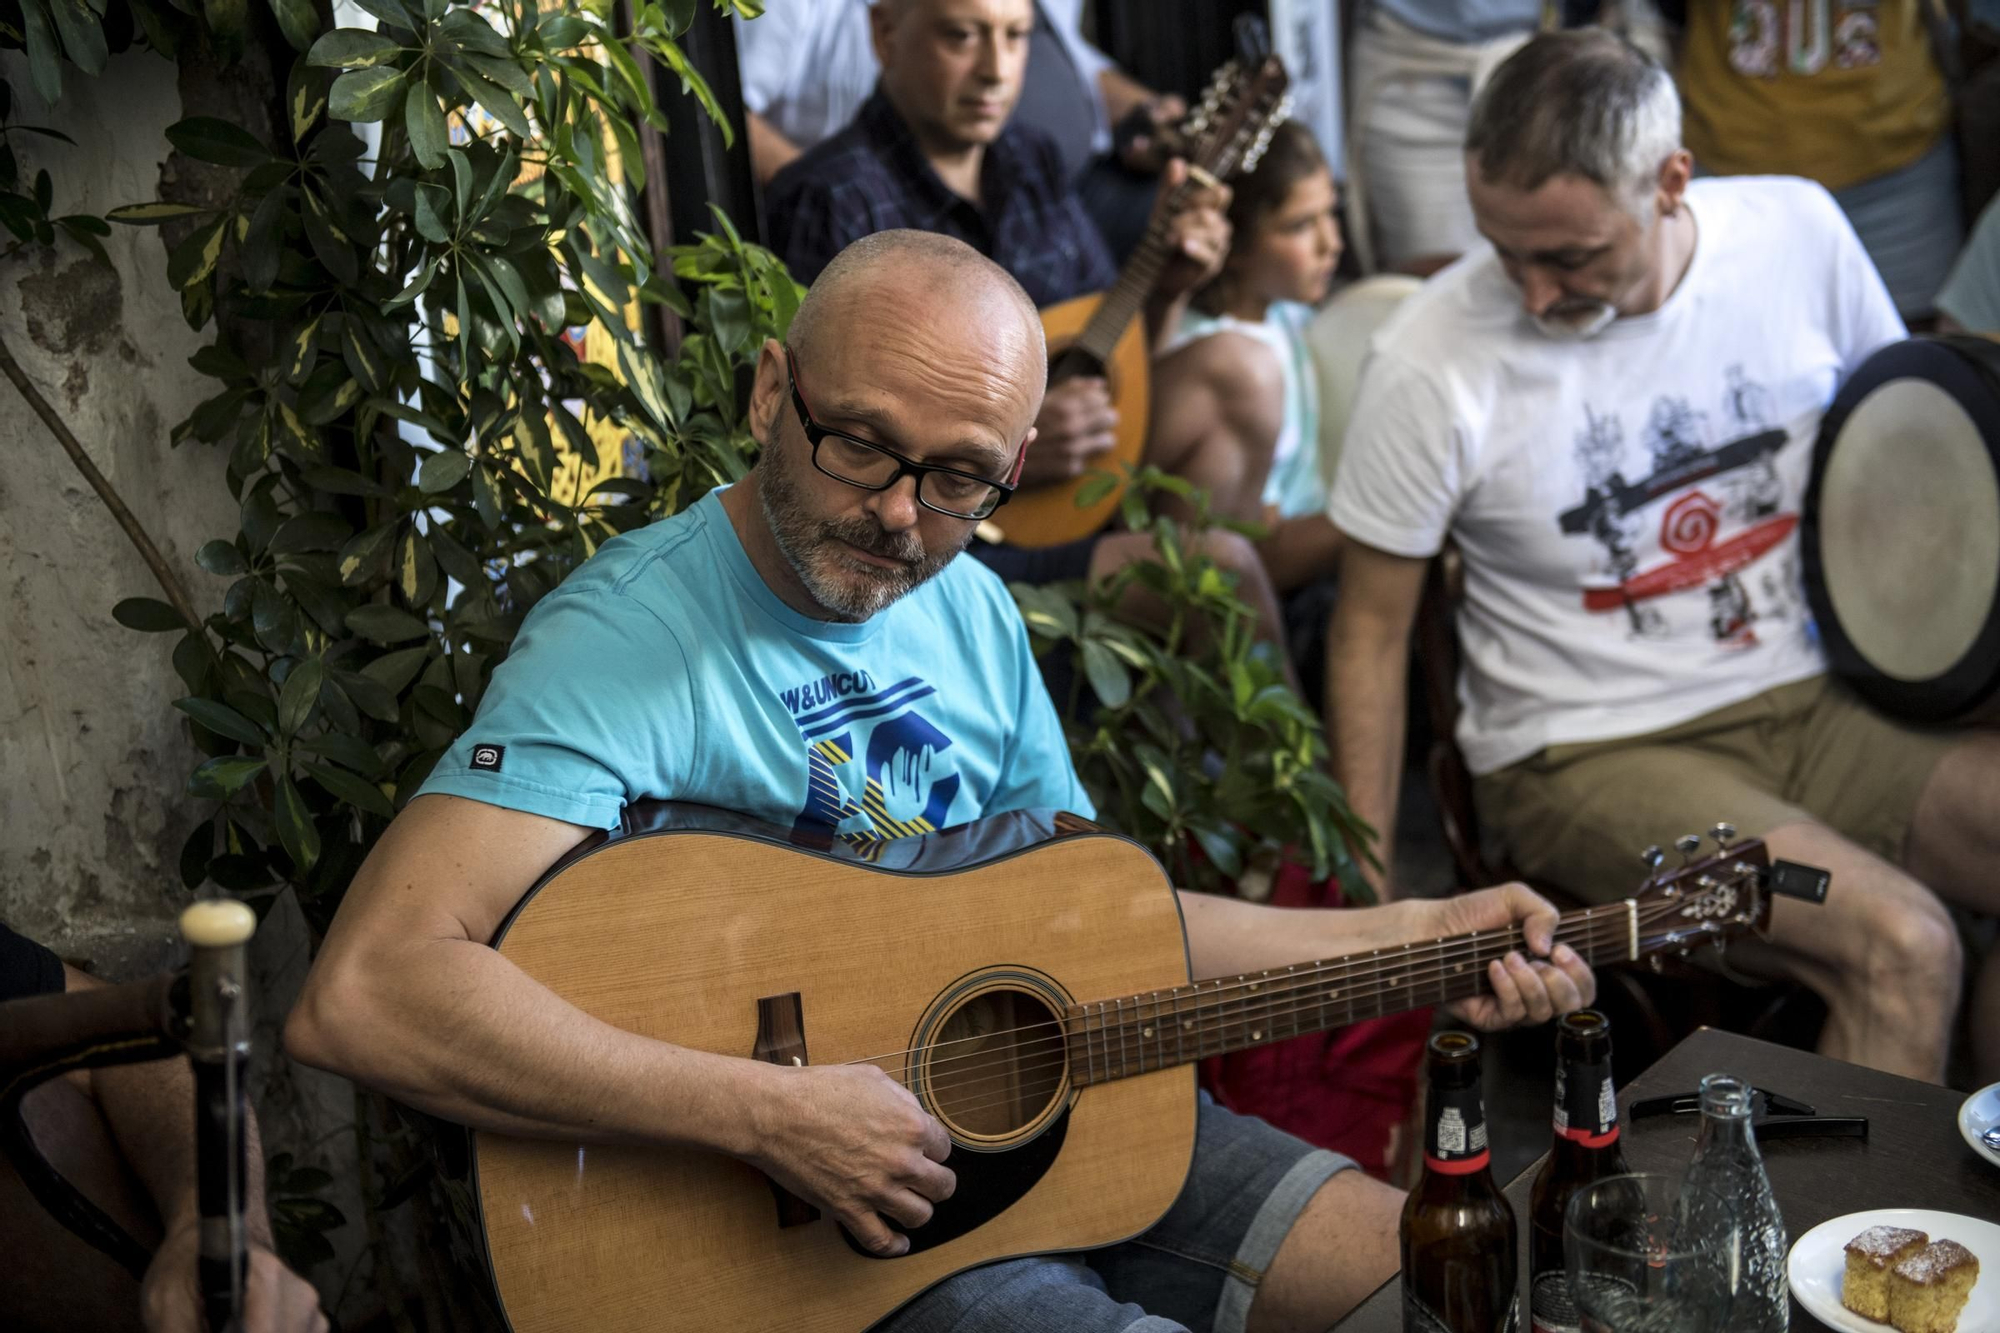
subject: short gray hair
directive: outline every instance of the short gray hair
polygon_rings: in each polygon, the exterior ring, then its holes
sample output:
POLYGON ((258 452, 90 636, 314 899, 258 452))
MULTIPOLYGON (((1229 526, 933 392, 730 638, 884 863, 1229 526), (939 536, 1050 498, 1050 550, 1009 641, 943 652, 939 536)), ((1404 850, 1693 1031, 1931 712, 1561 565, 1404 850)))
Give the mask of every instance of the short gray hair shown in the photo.
POLYGON ((1484 179, 1531 191, 1559 175, 1576 175, 1596 182, 1643 222, 1650 221, 1649 198, 1661 164, 1681 146, 1681 105, 1671 77, 1656 61, 1621 38, 1599 27, 1539 34, 1499 66, 1472 102, 1466 148, 1484 179))

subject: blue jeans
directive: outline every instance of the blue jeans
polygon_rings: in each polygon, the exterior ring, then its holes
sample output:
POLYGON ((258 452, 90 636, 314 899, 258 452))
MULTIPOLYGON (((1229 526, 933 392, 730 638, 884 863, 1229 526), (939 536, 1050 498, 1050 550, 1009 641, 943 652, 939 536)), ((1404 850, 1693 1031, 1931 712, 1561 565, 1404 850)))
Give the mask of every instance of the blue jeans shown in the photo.
POLYGON ((1834 196, 1873 260, 1897 308, 1906 321, 1934 313, 1936 294, 1941 290, 1963 242, 1958 151, 1949 132, 1932 149, 1911 165, 1834 192, 1834 196))
POLYGON ((999 1262, 963 1272, 937 1285, 877 1327, 877 1333, 1186 1333, 1190 1330, 1241 1333, 1259 1282, 1297 1217, 1325 1181, 1354 1162, 1250 1118, 1217 1107, 1203 1092, 1198 1115, 1197 1141, 1188 1180, 1177 1202, 1153 1229, 1130 1241, 1081 1255, 1032 1257, 999 1262))

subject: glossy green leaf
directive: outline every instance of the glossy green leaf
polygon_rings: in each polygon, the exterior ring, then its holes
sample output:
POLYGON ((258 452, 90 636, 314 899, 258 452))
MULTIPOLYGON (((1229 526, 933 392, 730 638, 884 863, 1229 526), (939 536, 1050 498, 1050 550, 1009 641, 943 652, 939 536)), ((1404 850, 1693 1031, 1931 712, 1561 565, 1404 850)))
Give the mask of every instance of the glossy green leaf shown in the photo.
POLYGON ((175 289, 186 289, 207 278, 214 270, 221 253, 227 219, 219 217, 196 228, 175 247, 169 257, 168 280, 175 289))
POLYGON ((313 43, 306 57, 306 63, 311 66, 325 68, 359 69, 381 66, 393 61, 403 49, 393 40, 377 32, 353 28, 337 28, 322 35, 313 43))
POLYGON ((48 0, 48 8, 55 27, 61 38, 66 56, 87 74, 98 75, 104 72, 109 54, 100 17, 84 0, 48 0))
POLYGON ((60 48, 49 12, 48 0, 21 0, 24 39, 33 85, 45 104, 54 105, 60 100, 62 84, 60 48))
POLYGON ((233 708, 211 699, 190 697, 176 700, 173 706, 216 734, 252 747, 260 748, 268 741, 265 732, 233 708))
POLYGON ((184 119, 167 128, 165 134, 174 147, 189 157, 219 165, 245 168, 258 166, 270 159, 270 151, 247 130, 231 122, 212 117, 197 116, 184 119))
POLYGON ((351 611, 346 618, 348 627, 355 633, 376 643, 392 644, 430 635, 429 625, 402 609, 384 604, 370 604, 351 611))
POLYGON ((248 566, 233 542, 222 539, 213 539, 199 548, 195 557, 197 565, 207 572, 220 576, 234 576, 247 572, 248 566))
POLYGON ((308 724, 317 708, 324 672, 323 663, 317 658, 309 658, 295 666, 287 677, 279 697, 278 712, 279 732, 288 739, 308 724))
POLYGON ((394 808, 388 797, 376 786, 362 778, 330 765, 308 762, 304 769, 330 794, 352 806, 385 819, 394 817, 394 808))
POLYGON ((113 619, 127 628, 143 632, 186 631, 189 627, 180 613, 167 603, 152 598, 134 597, 121 600, 112 607, 113 619))
POLYGON ((404 112, 405 129, 414 155, 426 170, 434 170, 445 164, 444 151, 449 142, 448 130, 444 113, 434 92, 422 81, 412 81, 407 91, 404 112))
POLYGON ((461 450, 445 450, 428 456, 421 465, 418 476, 418 487, 424 494, 437 494, 450 489, 463 480, 472 469, 473 460, 461 450))
POLYGON ((104 216, 111 221, 135 225, 154 225, 184 217, 206 214, 214 210, 202 206, 164 201, 155 201, 113 208, 104 216))
POLYGON ((453 66, 450 71, 451 76, 457 80, 468 95, 512 133, 522 140, 533 138, 529 124, 515 98, 483 76, 461 66, 453 66))
POLYGON ((1085 639, 1081 646, 1081 660, 1087 677, 1093 690, 1104 705, 1111 708, 1121 707, 1129 700, 1131 693, 1131 678, 1123 663, 1098 639, 1085 639))
POLYGON ((292 859, 300 874, 309 869, 319 858, 321 847, 320 836, 305 802, 289 775, 279 774, 277 781, 275 823, 281 844, 292 859))
POLYGON ((265 758, 239 755, 213 758, 200 765, 190 777, 188 787, 190 794, 200 797, 216 798, 242 789, 267 767, 265 758))
POLYGON ((444 219, 443 208, 449 201, 449 194, 442 187, 431 185, 420 185, 414 195, 412 216, 418 233, 427 240, 440 245, 448 243, 451 238, 451 228, 444 219))
POLYGON ((433 650, 429 645, 387 652, 362 667, 361 673, 393 693, 400 693, 423 667, 433 650))
POLYGON ((303 52, 312 46, 321 29, 320 17, 309 0, 270 0, 270 7, 287 42, 294 50, 303 52))
POLYGON ((336 79, 329 92, 328 114, 335 119, 352 122, 379 122, 396 108, 401 99, 404 76, 403 71, 389 67, 374 67, 352 70, 336 79))

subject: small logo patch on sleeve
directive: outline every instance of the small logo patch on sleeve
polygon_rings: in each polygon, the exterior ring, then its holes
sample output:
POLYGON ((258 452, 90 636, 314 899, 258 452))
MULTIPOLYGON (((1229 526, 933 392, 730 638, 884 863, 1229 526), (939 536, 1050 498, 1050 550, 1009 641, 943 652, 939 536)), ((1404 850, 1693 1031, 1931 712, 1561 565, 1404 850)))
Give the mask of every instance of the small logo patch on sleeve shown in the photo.
POLYGON ((481 744, 473 748, 469 767, 474 769, 497 772, 501 769, 504 757, 504 746, 481 744))

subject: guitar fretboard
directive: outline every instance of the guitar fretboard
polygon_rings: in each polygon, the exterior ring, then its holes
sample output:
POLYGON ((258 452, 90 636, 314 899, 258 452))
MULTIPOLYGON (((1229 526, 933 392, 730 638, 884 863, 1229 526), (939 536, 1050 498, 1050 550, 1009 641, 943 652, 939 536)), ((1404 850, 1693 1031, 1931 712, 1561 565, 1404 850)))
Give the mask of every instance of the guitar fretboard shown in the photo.
MULTIPOLYGON (((1080 1087, 1105 1082, 1433 1004, 1446 1003, 1485 991, 1487 964, 1525 947, 1519 924, 1504 929, 1380 950, 1265 972, 1206 980, 1183 986, 1069 1007, 1064 1020, 1071 1080, 1080 1087)), ((1564 914, 1554 934, 1594 967, 1603 961, 1628 961, 1646 948, 1636 948, 1630 906, 1621 903, 1564 914)))

